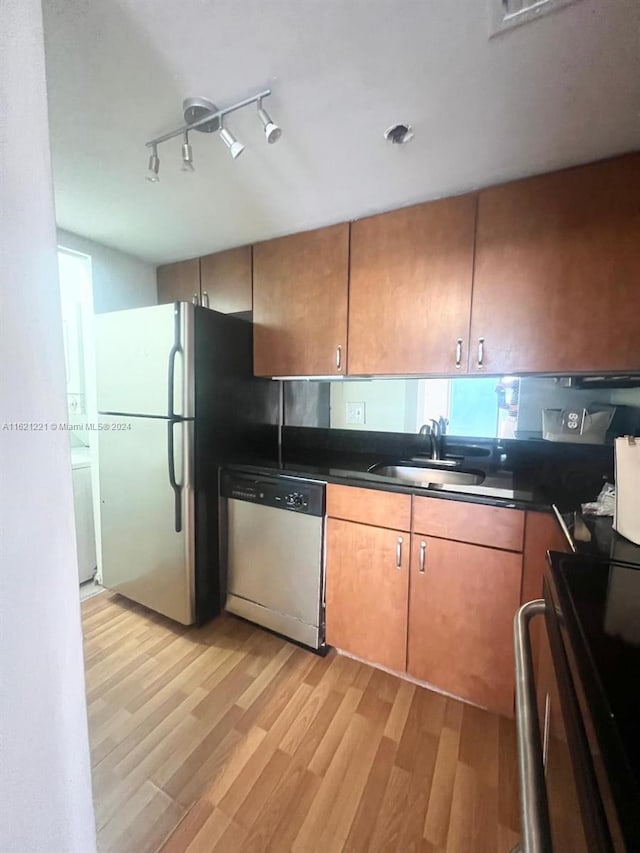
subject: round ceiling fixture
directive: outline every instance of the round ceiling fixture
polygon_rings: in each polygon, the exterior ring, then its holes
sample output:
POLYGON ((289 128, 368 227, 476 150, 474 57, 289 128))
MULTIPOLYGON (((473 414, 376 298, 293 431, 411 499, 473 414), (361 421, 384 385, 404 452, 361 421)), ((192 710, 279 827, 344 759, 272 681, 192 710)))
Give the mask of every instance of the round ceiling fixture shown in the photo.
POLYGON ((404 123, 400 123, 391 126, 385 131, 384 135, 385 139, 393 144, 406 144, 413 138, 414 134, 413 128, 408 124, 404 123))
MULTIPOLYGON (((183 101, 183 111, 185 122, 189 125, 201 119, 209 113, 214 113, 218 110, 217 106, 207 99, 196 97, 194 98, 188 98, 183 101)), ((193 129, 201 132, 210 133, 217 132, 221 125, 219 116, 208 122, 206 122, 193 129)))

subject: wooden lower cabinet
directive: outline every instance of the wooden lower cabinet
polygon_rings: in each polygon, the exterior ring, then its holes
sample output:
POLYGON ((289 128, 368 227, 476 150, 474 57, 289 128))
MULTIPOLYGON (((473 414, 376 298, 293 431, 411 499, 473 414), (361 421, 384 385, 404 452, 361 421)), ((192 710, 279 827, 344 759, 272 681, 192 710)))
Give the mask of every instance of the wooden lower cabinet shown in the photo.
POLYGON ((407 670, 410 675, 437 688, 489 709, 509 716, 513 714, 514 689, 513 618, 520 601, 522 554, 436 538, 412 535, 407 656, 407 670))
POLYGON ((327 524, 326 616, 326 637, 329 644, 363 659, 400 672, 405 672, 409 578, 409 533, 330 518, 327 524))

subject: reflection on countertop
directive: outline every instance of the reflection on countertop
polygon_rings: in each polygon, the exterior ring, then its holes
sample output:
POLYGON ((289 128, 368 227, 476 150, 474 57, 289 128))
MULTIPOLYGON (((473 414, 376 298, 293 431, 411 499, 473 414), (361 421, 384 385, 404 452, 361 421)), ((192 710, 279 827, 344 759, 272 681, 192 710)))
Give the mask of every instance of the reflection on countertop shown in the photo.
POLYGON ((579 554, 567 555, 551 554, 548 580, 552 603, 559 616, 564 636, 569 640, 572 678, 580 685, 579 694, 585 697, 582 713, 588 710, 590 720, 587 730, 595 732, 598 743, 595 749, 605 765, 628 850, 637 850, 640 843, 640 738, 638 734, 640 715, 640 565, 622 565, 616 561, 597 559, 579 554))

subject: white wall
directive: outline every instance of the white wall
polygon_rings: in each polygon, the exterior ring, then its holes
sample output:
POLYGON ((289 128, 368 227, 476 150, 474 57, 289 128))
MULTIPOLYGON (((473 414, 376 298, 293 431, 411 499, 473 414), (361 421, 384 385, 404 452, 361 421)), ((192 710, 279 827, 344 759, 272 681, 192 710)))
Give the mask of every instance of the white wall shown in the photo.
POLYGON ((94 304, 96 313, 100 313, 157 304, 156 270, 154 266, 135 257, 58 228, 57 237, 59 245, 91 256, 94 304))
MULTIPOLYGON (((100 313, 157 304, 156 267, 133 256, 64 230, 58 228, 57 241, 59 246, 89 255, 91 260, 91 273, 94 311, 100 313)), ((93 506, 97 556, 97 579, 102 580, 101 533, 101 523, 99 509, 99 473, 97 441, 91 441, 93 506)), ((97 421, 94 389, 89 388, 87 394, 87 421, 92 423, 97 421)), ((86 357, 87 383, 95 383, 95 363, 93 358, 86 357)), ((88 336, 93 342, 93 329, 87 329, 88 336)))
MULTIPOLYGON (((69 440, 65 431, 4 431, 0 425, 0 726, 0 849, 6 853, 91 853, 95 846, 73 514, 69 440)), ((66 420, 65 377, 57 269, 56 244, 48 134, 43 39, 40 0, 6 0, 2 5, 0 57, 0 206, 0 423, 22 422, 46 424, 66 420)))
POLYGON ((411 384, 411 380, 380 379, 360 381, 340 381, 331 383, 331 428, 357 430, 390 431, 398 432, 413 431, 413 426, 407 427, 407 418, 411 418, 411 425, 415 419, 415 395, 407 402, 407 389, 411 384), (354 402, 363 403, 365 407, 365 424, 355 425, 347 422, 347 404, 354 402))

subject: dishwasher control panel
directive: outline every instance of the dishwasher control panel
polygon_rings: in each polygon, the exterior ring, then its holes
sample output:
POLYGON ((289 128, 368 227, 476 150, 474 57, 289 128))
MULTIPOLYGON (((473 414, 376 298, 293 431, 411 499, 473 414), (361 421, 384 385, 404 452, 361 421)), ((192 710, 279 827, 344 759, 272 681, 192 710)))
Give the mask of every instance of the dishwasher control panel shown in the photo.
POLYGON ((220 480, 220 493, 223 497, 315 516, 323 516, 325 511, 325 484, 277 476, 245 474, 222 470, 220 480))

